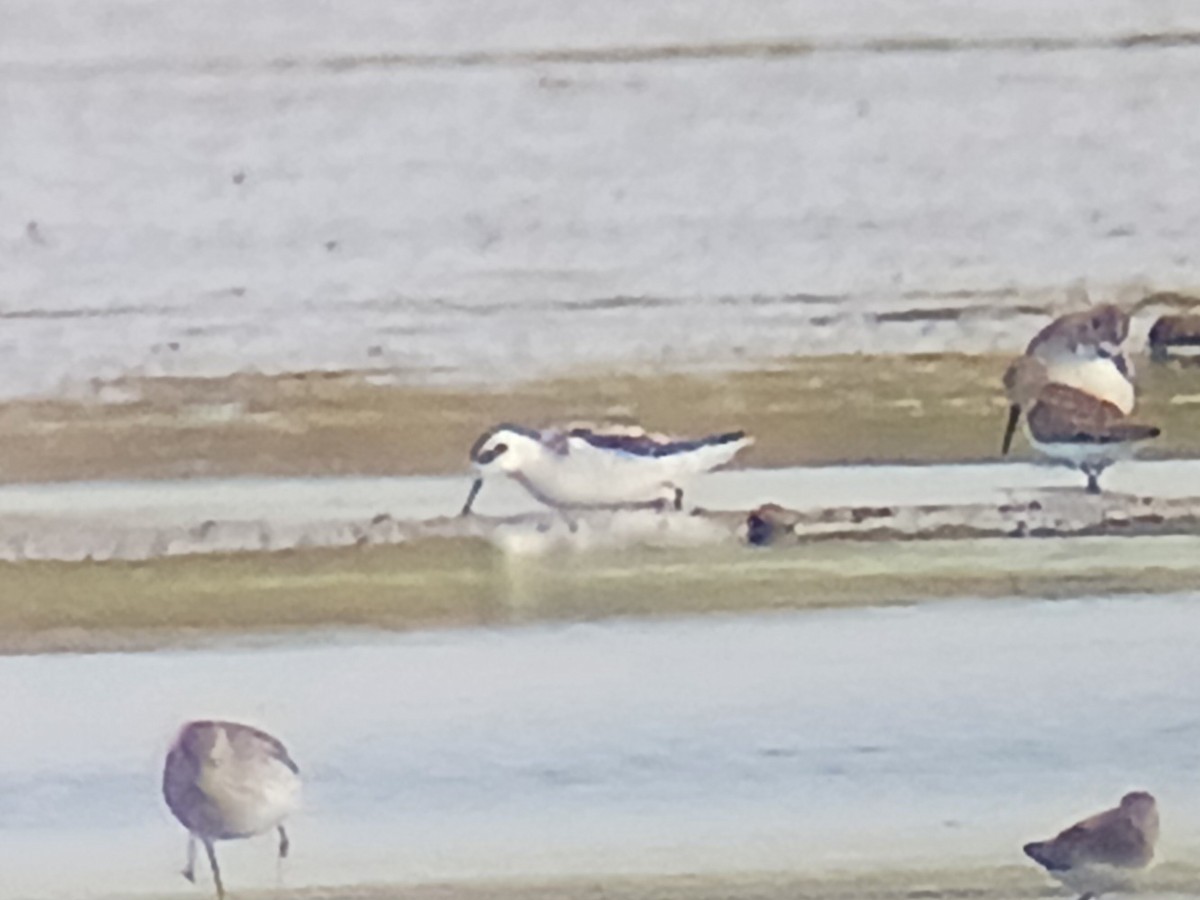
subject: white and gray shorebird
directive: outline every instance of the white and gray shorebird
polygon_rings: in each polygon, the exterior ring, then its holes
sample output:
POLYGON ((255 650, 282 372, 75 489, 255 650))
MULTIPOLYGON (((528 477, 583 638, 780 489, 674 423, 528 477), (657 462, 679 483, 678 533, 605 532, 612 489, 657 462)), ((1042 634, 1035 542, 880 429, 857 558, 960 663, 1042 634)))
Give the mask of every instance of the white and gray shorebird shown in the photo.
POLYGON ((279 739, 251 726, 221 721, 193 721, 183 727, 168 754, 163 774, 163 793, 168 807, 189 832, 187 862, 182 874, 190 881, 195 881, 196 842, 204 844, 213 875, 218 899, 226 896, 214 848, 215 841, 251 837, 277 829, 279 837, 278 853, 280 861, 289 854, 289 838, 282 822, 299 807, 301 785, 298 768, 279 739))
POLYGON ((1159 817, 1155 798, 1150 793, 1138 791, 1125 794, 1118 806, 1082 820, 1051 839, 1025 844, 1023 852, 1069 889, 1083 893, 1080 900, 1091 900, 1105 893, 1128 890, 1134 887, 1138 875, 1152 864, 1159 831, 1159 817))
POLYGON ((536 499, 557 509, 669 508, 682 509, 684 490, 694 477, 729 463, 737 453, 754 441, 741 430, 682 441, 628 429, 568 428, 541 431, 516 425, 500 425, 481 435, 469 453, 477 475, 461 514, 468 514, 486 478, 501 475, 517 481, 536 499))

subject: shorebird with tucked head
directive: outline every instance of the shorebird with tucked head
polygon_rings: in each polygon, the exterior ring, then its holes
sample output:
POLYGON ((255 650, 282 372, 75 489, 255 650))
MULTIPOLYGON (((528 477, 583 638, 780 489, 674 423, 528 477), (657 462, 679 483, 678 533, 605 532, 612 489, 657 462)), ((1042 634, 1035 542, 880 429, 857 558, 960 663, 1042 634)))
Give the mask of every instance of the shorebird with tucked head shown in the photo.
POLYGON ((1133 411, 1135 404, 1134 368, 1123 347, 1129 333, 1130 317, 1116 305, 1106 304, 1061 316, 1043 328, 1029 343, 1025 355, 1041 360, 1047 367, 1049 381, 1070 386, 1112 404, 1127 416, 1133 411))
POLYGON ((483 434, 471 448, 470 458, 478 474, 461 514, 469 514, 485 479, 501 474, 518 482, 536 499, 558 509, 653 507, 682 509, 684 487, 695 477, 730 462, 739 451, 754 441, 743 432, 731 432, 689 440, 674 440, 637 431, 579 428, 540 431, 515 425, 501 425, 483 434))
POLYGON ((1047 870, 1054 877, 1070 889, 1082 893, 1080 900, 1091 900, 1106 892, 1130 890, 1139 874, 1151 864, 1159 832, 1159 819, 1156 801, 1151 794, 1139 791, 1126 794, 1118 806, 1083 820, 1048 840, 1028 843, 1023 848, 1024 853, 1047 870))
POLYGON ((163 793, 168 807, 189 832, 187 862, 182 874, 190 881, 195 881, 196 841, 204 845, 213 875, 218 899, 226 896, 214 848, 215 841, 251 837, 277 829, 279 837, 279 860, 286 858, 290 842, 282 821, 298 808, 301 788, 298 767, 279 740, 256 728, 231 722, 198 721, 185 724, 168 754, 163 774, 163 793))
POLYGON ((1078 469, 1087 476, 1088 493, 1100 493, 1099 477, 1113 462, 1131 457, 1138 443, 1159 436, 1160 430, 1156 427, 1132 422, 1117 405, 1074 387, 1051 380, 1049 367, 1037 357, 1026 355, 1015 359, 1005 373, 1004 384, 1010 404, 1010 413, 1002 444, 1002 453, 1008 454, 1016 427, 1024 410, 1026 434, 1033 448, 1054 460, 1078 469))

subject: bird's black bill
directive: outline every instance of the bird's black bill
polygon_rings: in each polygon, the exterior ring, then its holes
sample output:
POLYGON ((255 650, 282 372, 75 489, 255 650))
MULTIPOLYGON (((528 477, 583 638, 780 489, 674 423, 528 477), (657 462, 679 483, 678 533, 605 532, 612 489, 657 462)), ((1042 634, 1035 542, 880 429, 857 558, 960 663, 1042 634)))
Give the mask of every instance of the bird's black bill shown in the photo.
POLYGON ((1009 416, 1003 438, 1002 445, 1002 455, 1007 455, 1011 446, 1013 435, 1021 415, 1021 407, 1017 404, 1011 404, 1009 412, 1009 416))
POLYGON ((471 513, 473 504, 483 485, 483 478, 477 478, 472 485, 467 499, 461 511, 460 515, 465 516, 471 513))

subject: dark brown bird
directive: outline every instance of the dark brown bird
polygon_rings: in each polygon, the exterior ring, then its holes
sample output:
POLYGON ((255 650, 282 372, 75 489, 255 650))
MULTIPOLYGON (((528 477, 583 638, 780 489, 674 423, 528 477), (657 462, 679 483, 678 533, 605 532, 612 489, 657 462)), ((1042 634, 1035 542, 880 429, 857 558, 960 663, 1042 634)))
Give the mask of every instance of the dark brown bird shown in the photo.
POLYGON ((287 857, 290 843, 282 821, 298 807, 301 787, 298 768, 280 741, 257 728, 231 722, 195 721, 184 726, 168 754, 163 774, 163 793, 168 807, 189 832, 187 863, 182 873, 190 881, 194 881, 196 840, 204 845, 213 874, 218 899, 226 896, 214 848, 215 841, 251 837, 277 828, 279 836, 279 859, 287 857))
POLYGON ((1167 357, 1169 349, 1184 347, 1192 348, 1200 347, 1200 315, 1192 314, 1174 314, 1161 316, 1152 327, 1148 336, 1148 343, 1153 357, 1157 360, 1162 360, 1167 357))
POLYGON ((1103 893, 1129 889, 1137 876, 1151 864, 1159 832, 1159 819, 1155 797, 1145 791, 1125 794, 1118 806, 1081 821, 1048 840, 1026 844, 1022 851, 1067 887, 1082 892, 1081 900, 1092 900, 1103 893))

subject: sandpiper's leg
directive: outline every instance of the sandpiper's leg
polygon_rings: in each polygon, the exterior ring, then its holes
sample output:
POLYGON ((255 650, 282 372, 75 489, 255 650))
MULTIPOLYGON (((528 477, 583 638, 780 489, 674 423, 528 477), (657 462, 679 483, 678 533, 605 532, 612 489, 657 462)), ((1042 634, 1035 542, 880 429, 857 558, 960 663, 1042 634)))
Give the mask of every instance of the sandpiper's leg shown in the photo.
POLYGON ((210 865, 216 889, 218 900, 224 900, 225 893, 215 852, 214 843, 210 840, 205 840, 205 847, 210 865))
POLYGON ((279 852, 277 862, 276 874, 277 886, 282 887, 284 882, 284 862, 289 853, 290 847, 290 840, 284 827, 280 824, 278 831, 280 840, 279 845, 279 852))
POLYGON ((1104 468, 1087 465, 1089 466, 1084 466, 1082 470, 1088 479, 1086 491, 1090 494, 1100 494, 1101 490, 1098 479, 1104 468))
POLYGON ((571 533, 577 532, 578 528, 578 522, 569 515, 564 507, 556 505, 555 510, 566 525, 571 533))
POLYGON ((683 507, 683 492, 682 488, 676 487, 674 489, 674 509, 677 511, 681 511, 683 507))
POLYGON ((195 870, 196 848, 197 840, 194 834, 189 832, 188 838, 187 855, 185 867, 182 871, 182 875, 190 882, 195 883, 195 870))

